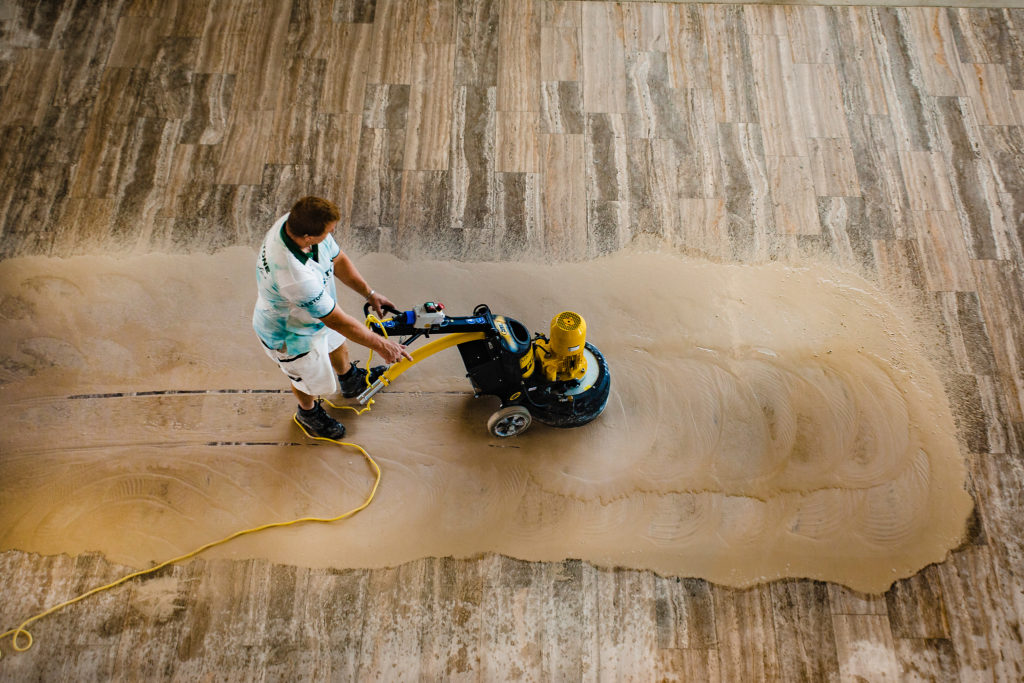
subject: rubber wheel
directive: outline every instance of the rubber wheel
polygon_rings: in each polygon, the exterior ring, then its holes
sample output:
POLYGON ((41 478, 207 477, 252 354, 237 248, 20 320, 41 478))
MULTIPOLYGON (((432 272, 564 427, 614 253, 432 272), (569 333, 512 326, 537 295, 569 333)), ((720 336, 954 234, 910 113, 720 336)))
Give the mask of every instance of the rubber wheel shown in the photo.
POLYGON ((502 408, 492 414, 488 421, 488 429, 493 436, 501 438, 516 436, 527 430, 532 422, 532 417, 528 409, 520 405, 510 405, 502 408))

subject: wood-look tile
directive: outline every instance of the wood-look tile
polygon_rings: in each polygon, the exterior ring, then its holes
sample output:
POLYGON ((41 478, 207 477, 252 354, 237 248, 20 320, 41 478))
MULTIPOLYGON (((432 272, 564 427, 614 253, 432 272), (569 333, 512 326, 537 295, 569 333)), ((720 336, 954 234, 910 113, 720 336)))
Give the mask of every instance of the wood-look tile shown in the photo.
POLYGON ((990 447, 987 437, 987 429, 985 412, 982 403, 979 387, 978 377, 974 375, 961 375, 952 377, 948 381, 949 385, 954 386, 957 398, 954 408, 954 419, 957 427, 958 439, 970 453, 987 453, 990 447))
POLYGON ((41 125, 56 89, 63 55, 60 51, 50 50, 21 50, 15 63, 9 83, 0 99, 0 126, 18 125, 33 126, 41 125))
POLYGON ((701 6, 693 4, 666 4, 665 9, 667 21, 670 86, 679 89, 689 88, 712 89, 712 83, 703 15, 701 6))
POLYGON ((624 116, 612 114, 589 114, 586 118, 586 139, 589 143, 586 147, 586 165, 587 197, 596 201, 628 202, 630 196, 627 160, 627 146, 624 116))
POLYGON ((950 637, 954 645, 962 671, 991 672, 992 677, 998 680, 1017 680, 1024 674, 1024 655, 1019 646, 1019 636, 1008 624, 1006 613, 1014 608, 1006 599, 1008 586, 1000 585, 992 569, 992 557, 988 547, 967 547, 953 554, 949 560, 937 567, 948 611, 958 617, 950 621, 950 637))
POLYGON ((258 185, 262 182, 263 168, 269 153, 274 130, 274 114, 273 110, 257 111, 236 110, 232 117, 223 146, 217 182, 224 184, 245 184, 258 185))
POLYGON ((767 259, 768 254, 768 236, 775 231, 775 222, 762 141, 759 127, 752 124, 719 124, 719 136, 722 174, 730 240, 733 245, 734 257, 742 261, 767 259))
POLYGON ((959 216, 955 211, 912 211, 911 215, 916 229, 927 288, 932 291, 964 291, 974 289, 975 283, 965 242, 959 216))
POLYGON ((788 27, 786 19, 786 8, 780 5, 766 4, 753 4, 742 7, 742 12, 744 20, 745 31, 752 36, 788 36, 788 27))
POLYGON ((911 43, 924 85, 925 92, 934 96, 958 96, 964 94, 961 73, 960 63, 952 30, 946 10, 942 8, 915 7, 905 10, 911 43))
POLYGON ((704 681, 708 683, 717 683, 722 680, 718 665, 719 655, 715 650, 677 649, 664 649, 658 651, 655 673, 657 680, 685 683, 687 681, 704 681))
POLYGON ((1019 323, 1024 318, 1024 291, 1019 272, 1009 262, 980 260, 973 263, 974 272, 978 285, 978 295, 990 337, 998 371, 1012 383, 1007 394, 1011 400, 1009 407, 1013 421, 1020 422, 1024 417, 1024 329, 1019 323))
POLYGON ((456 42, 457 46, 456 59, 455 86, 465 86, 489 87, 497 85, 499 42, 499 16, 500 0, 470 0, 458 4, 456 11, 456 42))
POLYGON ((965 94, 970 97, 977 122, 981 125, 997 126, 1002 125, 1010 126, 1024 124, 1017 106, 1016 99, 1008 83, 1005 66, 1001 64, 975 64, 960 64, 965 94))
POLYGON ((596 673, 600 679, 621 679, 642 668, 654 658, 656 634, 652 624, 654 608, 653 603, 654 581, 653 576, 645 572, 621 569, 600 571, 596 580, 597 605, 601 618, 597 620, 597 637, 602 646, 599 653, 600 658, 596 673))
POLYGON ((839 680, 844 681, 871 680, 899 680, 900 667, 895 657, 895 648, 887 617, 880 615, 862 615, 834 614, 832 618, 835 635, 839 667, 839 680))
POLYGON ((710 585, 704 580, 679 578, 660 580, 655 583, 655 616, 657 628, 657 646, 659 650, 708 650, 716 647, 717 639, 713 596, 710 585))
POLYGON ((195 74, 191 85, 188 110, 183 117, 180 143, 210 145, 220 143, 227 131, 236 77, 232 74, 195 74))
POLYGON ((455 28, 456 0, 416 0, 416 13, 413 19, 414 30, 413 37, 416 42, 427 43, 453 44, 455 39, 455 28))
POLYGON ((587 200, 588 247, 587 258, 594 258, 615 253, 628 243, 634 233, 630 211, 631 207, 627 201, 613 201, 587 200))
POLYGON ((377 0, 335 0, 333 9, 332 20, 337 23, 349 23, 372 24, 375 19, 377 0))
POLYGON ((979 128, 962 98, 935 98, 937 114, 938 127, 943 133, 943 151, 949 167, 946 173, 950 180, 956 201, 956 208, 970 237, 971 257, 980 259, 1009 258, 1011 254, 1009 228, 1002 213, 998 194, 990 165, 975 154, 981 143, 979 128))
POLYGON ((575 26, 542 26, 540 30, 540 80, 545 82, 554 81, 579 81, 581 73, 580 40, 580 29, 575 26))
MULTIPOLYGON (((396 242, 388 250, 401 256, 422 255, 442 259, 459 258, 462 253, 463 245, 446 238, 449 209, 446 202, 449 196, 448 174, 442 171, 407 171, 402 174, 400 209, 397 225, 396 242)), ((471 240, 471 232, 465 236, 471 240)))
POLYGON ((627 87, 622 6, 618 4, 585 2, 582 8, 581 49, 583 73, 583 91, 584 111, 588 113, 625 113, 627 109, 627 87))
POLYGON ((837 49, 831 25, 828 8, 808 6, 786 6, 785 11, 786 24, 794 63, 827 64, 834 63, 837 49))
POLYGON ((351 222, 354 227, 396 227, 398 223, 402 190, 402 175, 405 141, 405 129, 368 128, 364 126, 360 138, 355 189, 351 222))
POLYGON ((784 36, 772 36, 752 35, 750 39, 751 54, 760 125, 762 130, 766 155, 782 157, 807 156, 805 121, 802 108, 807 105, 801 94, 791 59, 788 38, 784 36))
POLYGON ((249 17, 239 16, 240 20, 252 21, 252 27, 247 29, 237 51, 233 55, 238 76, 234 98, 236 109, 269 110, 275 108, 278 96, 277 87, 284 74, 287 63, 286 49, 290 12, 287 3, 258 4, 255 12, 249 17))
POLYGON ((842 97, 835 67, 831 64, 793 64, 795 89, 801 94, 798 98, 803 100, 803 134, 808 138, 849 138, 842 97))
POLYGON ((540 133, 563 134, 575 134, 584 132, 585 124, 583 112, 582 89, 581 84, 577 81, 552 81, 541 83, 541 95, 539 127, 540 133))
POLYGON ((582 135, 541 135, 543 150, 542 168, 546 178, 546 188, 543 205, 544 215, 544 243, 548 254, 556 258, 574 259, 584 253, 587 233, 587 203, 585 177, 584 139, 582 135))
POLYGON ((316 136, 315 127, 321 92, 319 84, 324 81, 325 60, 297 57, 291 59, 284 72, 284 77, 278 85, 280 98, 274 113, 273 129, 266 159, 266 163, 283 164, 305 163, 311 154, 312 139, 316 136))
POLYGON ((90 237, 106 234, 115 218, 116 200, 109 198, 72 197, 68 201, 60 220, 58 229, 53 237, 54 253, 59 254, 73 252, 82 243, 87 243, 90 237))
POLYGON ((582 6, 585 2, 581 0, 547 0, 542 5, 542 25, 554 27, 582 27, 582 6))
POLYGON ((496 87, 463 86, 457 87, 453 108, 452 147, 450 161, 451 180, 449 186, 451 193, 449 204, 451 215, 450 226, 459 229, 481 229, 485 232, 493 233, 495 194, 494 188, 495 158, 494 140, 496 135, 496 87))
POLYGON ((541 68, 540 62, 541 52, 540 6, 533 0, 501 0, 498 43, 498 57, 500 65, 497 81, 497 111, 540 111, 539 93, 541 68))
POLYGON ((926 94, 920 90, 920 82, 910 45, 911 35, 904 12, 900 9, 883 7, 871 9, 875 29, 881 41, 877 56, 882 75, 889 112, 900 150, 933 151, 936 134, 931 123, 926 94))
POLYGON ((956 207, 951 187, 945 166, 945 159, 942 153, 901 151, 899 155, 903 178, 907 189, 909 208, 914 211, 955 211, 956 207))
POLYGON ((502 259, 522 258, 527 255, 535 255, 543 253, 542 242, 543 233, 542 188, 542 178, 541 174, 515 173, 495 173, 495 205, 494 240, 491 256, 502 259))
POLYGON ((334 37, 333 17, 334 11, 334 0, 304 0, 292 3, 287 38, 288 52, 310 58, 325 59, 331 50, 330 45, 334 37))
POLYGON ((540 171, 539 133, 539 113, 531 111, 512 111, 508 112, 499 110, 497 114, 496 147, 496 171, 501 172, 520 172, 535 173, 540 171))
MULTIPOLYGON (((65 656, 51 658, 38 670, 43 679, 53 680, 75 678, 75 672, 88 671, 100 678, 111 678, 114 669, 117 644, 128 607, 127 596, 124 592, 108 591, 93 598, 93 609, 74 620, 57 618, 52 628, 59 629, 60 639, 69 649, 65 656)), ((61 588, 67 591, 68 598, 78 595, 96 586, 100 586, 116 579, 116 570, 106 563, 97 555, 81 555, 73 560, 73 568, 67 570, 65 576, 69 577, 61 588)))
POLYGON ((768 182, 772 197, 775 229, 783 234, 815 235, 821 232, 814 187, 808 160, 802 157, 789 157, 767 156, 766 163, 768 182))
POLYGON ((1007 399, 998 377, 990 375, 980 375, 976 376, 978 392, 982 407, 984 422, 984 452, 992 454, 1015 453, 1019 454, 1019 444, 1015 439, 1013 423, 1007 405, 1007 399))
MULTIPOLYGON (((981 150, 991 161, 991 168, 995 177, 1001 209, 1006 221, 1011 225, 1024 225, 1024 171, 1018 162, 1024 152, 1024 127, 1000 127, 986 126, 981 128, 981 150)), ((1016 246, 1011 251, 1017 253, 1019 259, 1024 249, 1020 243, 1024 242, 1017 230, 1016 246)))
POLYGON ((776 639, 779 649, 779 670, 783 679, 795 680, 820 681, 835 677, 838 667, 835 635, 833 629, 827 585, 819 582, 790 580, 772 584, 771 591, 776 639))
POLYGON ((414 43, 416 2, 404 0, 377 0, 373 28, 373 34, 367 66, 366 82, 377 84, 411 84, 412 48, 414 43))
POLYGON ((667 30, 667 10, 666 5, 655 3, 624 3, 623 11, 624 44, 627 52, 644 51, 668 52, 669 42, 667 30))
POLYGON ((702 7, 705 25, 711 87, 715 97, 718 122, 741 123, 756 123, 758 119, 758 106, 750 44, 744 29, 743 8, 734 6, 713 4, 702 7))
POLYGON ((960 670, 955 649, 951 641, 945 638, 913 639, 899 638, 895 640, 896 658, 899 665, 900 677, 904 680, 925 680, 937 683, 956 683, 961 681, 960 670))
POLYGON ((871 227, 872 237, 901 237, 906 235, 909 221, 907 192, 893 133, 888 119, 877 117, 860 118, 848 115, 848 121, 858 178, 862 196, 865 201, 866 225, 871 227))
POLYGON ((661 147, 654 144, 659 141, 628 137, 626 143, 628 165, 630 225, 632 232, 654 235, 661 238, 669 237, 675 232, 678 221, 678 199, 675 174, 665 167, 666 156, 661 147))
POLYGON ((103 197, 110 196, 120 167, 120 150, 127 140, 128 124, 103 124, 101 119, 96 119, 86 134, 80 158, 74 169, 70 194, 74 197, 103 197))
POLYGON ((131 173, 122 175, 115 192, 118 200, 116 211, 117 219, 107 235, 116 243, 141 246, 149 242, 155 220, 161 208, 176 145, 180 132, 180 121, 149 118, 140 118, 131 130, 126 144, 122 151, 122 167, 131 169, 131 173))
POLYGON ((130 67, 147 67, 151 65, 155 57, 162 38, 166 35, 166 26, 153 21, 147 16, 125 16, 120 18, 107 61, 107 68, 130 67))
POLYGON ((970 8, 945 8, 961 63, 1001 63, 1006 65, 1012 86, 1016 90, 1024 89, 1024 51, 1019 31, 1022 19, 1020 9, 970 8))
POLYGON ((929 567, 912 577, 897 582, 886 592, 887 610, 891 632, 894 638, 948 638, 948 631, 946 610, 943 600, 939 577, 934 567, 929 567))
POLYGON ((242 30, 250 20, 251 9, 245 4, 232 5, 228 0, 211 0, 201 36, 195 71, 199 73, 223 73, 237 70, 239 58, 236 54, 240 51, 239 38, 242 30))
MULTIPOLYGON (((172 19, 168 19, 172 29, 169 35, 177 37, 190 37, 197 38, 202 36, 205 26, 211 0, 179 0, 176 4, 176 10, 172 19)), ((164 6, 170 3, 158 3, 158 6, 164 6)), ((161 11, 158 7, 157 14, 161 11)))
POLYGON ((451 143, 452 101, 455 61, 455 45, 451 43, 416 43, 414 50, 414 74, 410 94, 405 162, 407 168, 421 170, 448 170, 451 143))
POLYGON ((829 16, 837 47, 844 58, 837 61, 836 67, 848 117, 888 116, 888 107, 870 13, 850 7, 829 9, 829 16))
POLYGON ((631 52, 626 55, 626 74, 628 86, 627 107, 627 135, 637 138, 674 138, 687 137, 687 127, 684 119, 685 97, 688 91, 678 90, 668 87, 668 66, 666 54, 656 52, 631 52))
POLYGON ((309 162, 312 169, 309 193, 331 199, 339 208, 341 216, 338 231, 339 237, 343 237, 350 224, 359 157, 360 139, 362 131, 361 116, 357 114, 321 114, 316 121, 316 134, 309 162))
POLYGON ((847 138, 813 138, 808 140, 811 173, 816 194, 821 197, 860 197, 861 193, 852 145, 847 138))
POLYGON ((822 236, 825 240, 829 251, 841 266, 870 273, 874 270, 874 257, 872 241, 865 226, 865 211, 863 198, 858 197, 818 197, 819 218, 822 228, 822 236))
POLYGON ((921 272, 919 249, 916 240, 898 239, 890 240, 873 240, 874 256, 880 282, 885 290, 898 293, 911 301, 923 301, 921 294, 926 290, 921 272))
POLYGON ((372 31, 370 23, 340 23, 328 30, 334 37, 329 43, 321 103, 321 111, 325 113, 355 113, 362 112, 370 45, 372 40, 372 31))
POLYGON ((408 121, 410 85, 367 84, 362 121, 364 126, 369 128, 394 130, 406 128, 408 121))
POLYGON ((964 374, 991 375, 997 372, 992 346, 982 313, 977 293, 970 292, 942 292, 937 295, 943 319, 948 333, 956 371, 964 374))
POLYGON ((780 666, 778 643, 773 617, 771 589, 765 585, 741 590, 716 587, 712 589, 714 600, 720 671, 723 680, 779 680, 783 673, 780 666))
POLYGON ((725 200, 719 196, 710 198, 684 198, 679 200, 679 208, 673 237, 676 243, 684 248, 688 252, 694 252, 704 257, 719 260, 725 260, 732 257, 732 246, 729 239, 728 222, 725 200))

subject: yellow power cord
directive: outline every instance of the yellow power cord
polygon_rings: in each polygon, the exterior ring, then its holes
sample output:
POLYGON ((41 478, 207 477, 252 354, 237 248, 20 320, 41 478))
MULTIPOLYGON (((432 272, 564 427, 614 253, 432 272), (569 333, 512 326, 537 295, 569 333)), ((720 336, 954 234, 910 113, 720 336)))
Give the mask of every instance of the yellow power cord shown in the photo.
MULTIPOLYGON (((33 637, 26 627, 38 620, 99 593, 112 589, 135 578, 154 573, 166 567, 192 558, 212 548, 229 542, 237 538, 269 529, 285 527, 305 523, 333 523, 353 516, 368 507, 373 500, 381 480, 381 471, 379 466, 366 450, 357 444, 311 435, 298 420, 295 413, 293 420, 308 438, 329 442, 341 446, 357 449, 371 466, 375 474, 375 481, 369 494, 362 504, 353 509, 334 517, 304 517, 284 522, 270 523, 235 532, 219 540, 211 542, 185 554, 165 561, 153 567, 128 574, 113 582, 93 589, 74 598, 58 604, 25 620, 17 627, 0 634, 0 640, 10 636, 12 648, 17 652, 24 652, 30 649, 34 642, 33 637), (28 639, 24 645, 19 644, 20 636, 28 639)), ((373 403, 372 399, 362 410, 347 405, 339 406, 326 399, 321 399, 335 409, 350 409, 360 415, 369 410, 373 403)), ((368 327, 371 322, 380 322, 375 316, 369 315, 366 320, 368 327)), ((373 355, 372 350, 366 364, 369 365, 373 355)), ((367 374, 367 385, 369 386, 369 374, 367 374)), ((4 655, 0 651, 0 659, 4 655)))

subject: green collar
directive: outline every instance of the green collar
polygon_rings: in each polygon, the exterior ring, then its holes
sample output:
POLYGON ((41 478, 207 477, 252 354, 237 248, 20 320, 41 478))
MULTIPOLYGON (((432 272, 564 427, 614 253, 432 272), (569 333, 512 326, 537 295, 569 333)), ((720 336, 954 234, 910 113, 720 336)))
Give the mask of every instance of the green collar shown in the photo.
POLYGON ((318 245, 313 245, 311 251, 308 253, 302 251, 301 247, 291 239, 286 230, 287 221, 281 225, 280 233, 282 240, 291 253, 304 265, 311 257, 314 261, 318 261, 318 245))

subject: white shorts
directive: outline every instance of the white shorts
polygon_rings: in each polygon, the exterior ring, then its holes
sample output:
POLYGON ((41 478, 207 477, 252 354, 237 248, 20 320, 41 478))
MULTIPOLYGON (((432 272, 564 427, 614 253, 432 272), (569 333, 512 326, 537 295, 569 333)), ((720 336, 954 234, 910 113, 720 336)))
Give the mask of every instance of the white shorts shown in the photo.
POLYGON ((284 351, 271 349, 262 344, 268 356, 274 360, 296 389, 311 396, 323 396, 335 394, 340 390, 337 375, 330 361, 329 353, 340 347, 345 341, 345 337, 334 330, 326 327, 312 337, 312 345, 309 352, 296 356, 284 351))

